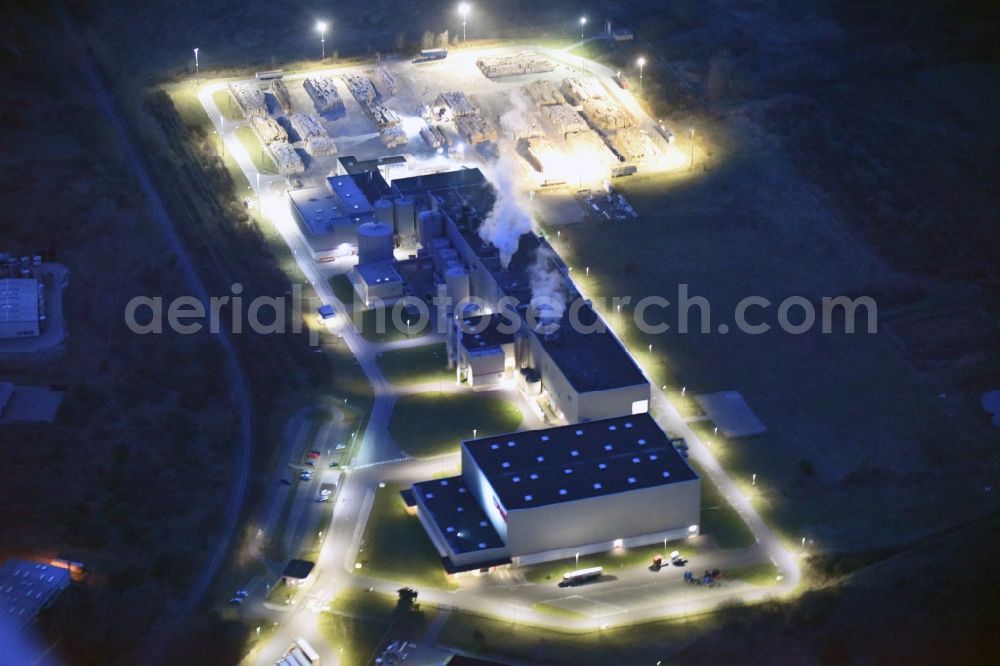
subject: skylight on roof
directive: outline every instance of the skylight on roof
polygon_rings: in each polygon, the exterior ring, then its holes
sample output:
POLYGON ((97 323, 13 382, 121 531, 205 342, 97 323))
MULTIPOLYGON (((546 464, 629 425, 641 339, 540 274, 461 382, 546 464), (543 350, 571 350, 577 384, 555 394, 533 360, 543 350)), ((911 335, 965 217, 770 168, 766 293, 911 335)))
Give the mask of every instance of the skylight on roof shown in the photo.
POLYGON ((568 493, 567 489, 564 488, 559 490, 559 495, 564 496, 568 493))
POLYGON ((533 495, 529 494, 525 495, 524 496, 524 500, 528 502, 532 501, 533 499, 533 495))
POLYGON ((632 422, 626 422, 624 425, 626 429, 629 429, 633 427, 633 426, 632 422))
POLYGON ((564 470, 564 474, 568 474, 566 475, 572 474, 572 469, 570 468, 565 468, 564 470))
POLYGON ((637 440, 638 445, 642 446, 646 445, 647 441, 645 440, 647 439, 641 438, 637 440))
POLYGON ((613 425, 609 425, 608 428, 610 431, 614 431, 617 430, 617 426, 612 424, 613 425))
POLYGON ((511 467, 509 466, 511 466, 510 462, 506 461, 503 461, 501 464, 502 468, 506 469, 511 467))
POLYGON ((478 524, 482 527, 487 527, 487 521, 483 520, 478 524))
POLYGON ((635 484, 636 482, 636 478, 634 477, 628 477, 627 481, 628 481, 629 484, 635 484))
POLYGON ((516 442, 512 440, 511 440, 507 442, 507 446, 510 447, 514 447, 516 444, 516 442))
POLYGON ((577 450, 572 450, 569 454, 573 457, 575 457, 579 456, 579 451, 577 450))
POLYGON ((599 482, 597 482, 593 484, 593 488, 596 490, 598 490, 602 489, 603 485, 599 482))
POLYGON ((550 437, 547 435, 542 435, 541 437, 541 441, 545 442, 549 441, 550 437))
POLYGON ((540 455, 536 457, 536 461, 539 462, 544 462, 544 456, 540 455))
POLYGON ((640 458, 638 457, 633 457, 632 460, 632 462, 636 464, 640 462, 640 458))
POLYGON ((533 480, 537 480, 539 477, 537 473, 533 473, 531 474, 530 475, 530 479, 533 480))
POLYGON ((607 468, 607 465, 604 463, 599 463, 598 466, 599 469, 603 470, 607 468))
POLYGON ((578 428, 575 432, 576 435, 578 436, 582 436, 583 434, 583 430, 579 429, 578 428))
POLYGON ((654 461, 658 459, 658 455, 656 454, 650 454, 649 456, 649 460, 652 461, 654 461))
POLYGON ((443 486, 448 486, 448 480, 446 479, 444 479, 440 481, 440 485, 443 486))
POLYGON ((493 444, 492 444, 490 448, 493 450, 498 450, 499 448, 499 444, 495 443, 493 444))
POLYGON ((426 492, 425 495, 426 498, 430 499, 434 497, 434 494, 431 492, 426 492))
POLYGON ((671 475, 669 471, 664 471, 661 475, 665 478, 669 478, 671 475))
POLYGON ((515 476, 511 478, 514 483, 518 483, 521 481, 521 477, 519 476, 515 476))
POLYGON ((614 447, 610 444, 605 444, 604 446, 604 450, 607 451, 611 451, 613 448, 614 447))

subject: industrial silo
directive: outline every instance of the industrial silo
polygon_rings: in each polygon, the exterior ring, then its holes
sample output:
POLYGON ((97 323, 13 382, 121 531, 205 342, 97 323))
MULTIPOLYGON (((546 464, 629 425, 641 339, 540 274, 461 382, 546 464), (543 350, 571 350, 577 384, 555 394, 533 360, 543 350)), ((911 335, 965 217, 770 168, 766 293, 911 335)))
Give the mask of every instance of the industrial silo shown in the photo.
POLYGON ((452 301, 453 306, 470 296, 470 285, 468 272, 460 266, 453 266, 447 270, 445 275, 448 294, 452 301))
POLYGON ((394 226, 394 209, 393 202, 388 199, 378 199, 374 205, 374 215, 377 222, 383 223, 389 225, 390 227, 394 226))
POLYGON ((369 222, 361 225, 358 230, 358 250, 359 264, 365 264, 392 259, 394 246, 392 226, 379 222, 369 222))
POLYGON ((443 221, 441 215, 434 211, 424 211, 419 214, 418 221, 418 240, 426 247, 430 246, 431 239, 442 236, 443 232, 443 221))
POLYGON ((396 232, 400 237, 410 239, 416 234, 416 221, 415 202, 413 198, 408 196, 402 196, 395 200, 395 224, 396 232))

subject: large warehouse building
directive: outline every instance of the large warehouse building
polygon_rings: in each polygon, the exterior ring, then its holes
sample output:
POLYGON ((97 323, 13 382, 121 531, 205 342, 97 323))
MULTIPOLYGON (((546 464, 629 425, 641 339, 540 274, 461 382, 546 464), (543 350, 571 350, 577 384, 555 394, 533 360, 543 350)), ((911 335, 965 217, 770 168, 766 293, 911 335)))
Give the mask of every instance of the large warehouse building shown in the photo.
POLYGON ((465 441, 461 444, 462 476, 416 483, 407 496, 450 571, 463 571, 512 562, 517 565, 571 557, 576 553, 584 554, 684 538, 699 534, 700 481, 670 440, 646 412, 578 424, 465 441))
POLYGON ((9 338, 38 336, 40 332, 40 298, 41 288, 38 280, 29 278, 8 278, 0 280, 0 338, 9 338))

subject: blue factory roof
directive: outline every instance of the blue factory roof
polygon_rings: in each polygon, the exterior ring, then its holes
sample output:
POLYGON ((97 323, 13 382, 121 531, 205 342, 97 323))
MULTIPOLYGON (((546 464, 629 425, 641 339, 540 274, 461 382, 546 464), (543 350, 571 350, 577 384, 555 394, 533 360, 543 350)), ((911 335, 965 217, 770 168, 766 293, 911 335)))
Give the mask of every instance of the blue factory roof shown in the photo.
POLYGON ((349 215, 363 215, 372 214, 374 210, 373 206, 352 176, 329 176, 327 180, 331 191, 335 196, 340 207, 349 215))
POLYGON ((697 477, 650 415, 645 413, 540 430, 529 431, 465 441, 463 445, 489 480, 503 505, 508 511, 608 495, 633 490, 692 480, 697 477))
POLYGON ((351 212, 341 204, 339 198, 329 187, 318 186, 288 191, 288 195, 300 218, 311 234, 316 235, 331 232, 336 225, 350 224, 357 225, 373 219, 373 209, 370 205, 360 206, 351 212))
POLYGON ((367 264, 359 264, 355 267, 355 271, 359 274, 364 281, 368 286, 379 284, 402 281, 402 279, 390 261, 380 261, 367 264))
POLYGON ((412 488, 414 494, 420 498, 453 552, 458 554, 503 547, 504 543, 490 522, 483 509, 468 490, 462 477, 458 476, 416 483, 412 488))

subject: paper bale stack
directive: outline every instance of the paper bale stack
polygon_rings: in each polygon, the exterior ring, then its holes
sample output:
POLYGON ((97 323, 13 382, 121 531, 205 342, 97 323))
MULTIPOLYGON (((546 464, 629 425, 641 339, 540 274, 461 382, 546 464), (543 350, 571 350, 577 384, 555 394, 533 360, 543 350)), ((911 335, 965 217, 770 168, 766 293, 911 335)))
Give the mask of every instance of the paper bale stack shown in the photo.
POLYGON ((272 80, 270 86, 271 91, 274 96, 285 113, 292 113, 293 109, 289 90, 280 77, 272 80))
POLYGON ((345 112, 345 107, 340 95, 335 86, 335 78, 328 76, 313 76, 305 79, 304 87, 320 113, 331 112, 339 114, 345 112))
POLYGON ((267 150, 281 175, 296 175, 304 172, 304 166, 301 159, 298 154, 287 141, 277 141, 267 145, 267 150))
POLYGON ((383 144, 388 148, 393 148, 404 145, 409 142, 405 131, 401 125, 397 124, 382 128, 380 131, 380 138, 383 144))
POLYGON ((509 76, 549 72, 555 69, 554 63, 530 50, 522 50, 512 54, 479 58, 476 62, 477 66, 487 78, 497 78, 509 76))
POLYGON ((252 116, 251 121, 252 127, 255 133, 262 144, 266 146, 277 141, 287 142, 287 134, 283 127, 275 120, 268 116, 252 116))
POLYGON ((524 91, 536 106, 540 107, 543 106, 565 104, 566 100, 563 94, 553 82, 546 80, 536 80, 522 87, 524 91))
POLYGON ((303 114, 294 114, 289 117, 289 122, 304 144, 308 154, 316 156, 336 155, 337 147, 317 117, 303 114))
POLYGON ((562 136, 565 137, 573 133, 587 131, 589 127, 586 122, 577 111, 567 105, 550 105, 541 107, 540 111, 544 120, 548 123, 551 128, 562 136))
POLYGON ((496 128, 480 116, 475 115, 456 118, 456 125, 459 132, 466 140, 469 144, 476 144, 491 141, 496 141, 498 137, 496 128))
POLYGON ((656 143, 649 134, 638 128, 632 127, 616 131, 609 139, 614 150, 627 161, 636 162, 649 161, 659 157, 660 151, 656 143))
POLYGON ((459 91, 450 91, 439 94, 434 103, 433 110, 436 117, 443 118, 454 118, 474 115, 478 113, 477 109, 468 98, 465 94, 459 91))
POLYGON ((262 117, 268 115, 264 95, 256 84, 241 82, 233 82, 228 85, 230 91, 244 116, 248 119, 259 116, 262 117))
POLYGON ((375 101, 378 95, 375 87, 371 80, 365 75, 353 74, 346 74, 342 77, 349 90, 360 105, 364 106, 367 104, 375 101))
POLYGON ((531 116, 525 113, 509 112, 501 116, 501 126, 504 132, 508 134, 517 140, 543 136, 544 132, 540 124, 531 116))
POLYGON ((616 102, 608 99, 598 98, 590 98, 583 103, 583 113, 592 124, 603 130, 617 130, 629 127, 633 124, 632 118, 624 108, 616 102))
POLYGON ((606 91, 597 79, 592 77, 569 77, 563 81, 561 88, 562 92, 570 103, 574 105, 579 105, 590 99, 606 97, 606 91))

